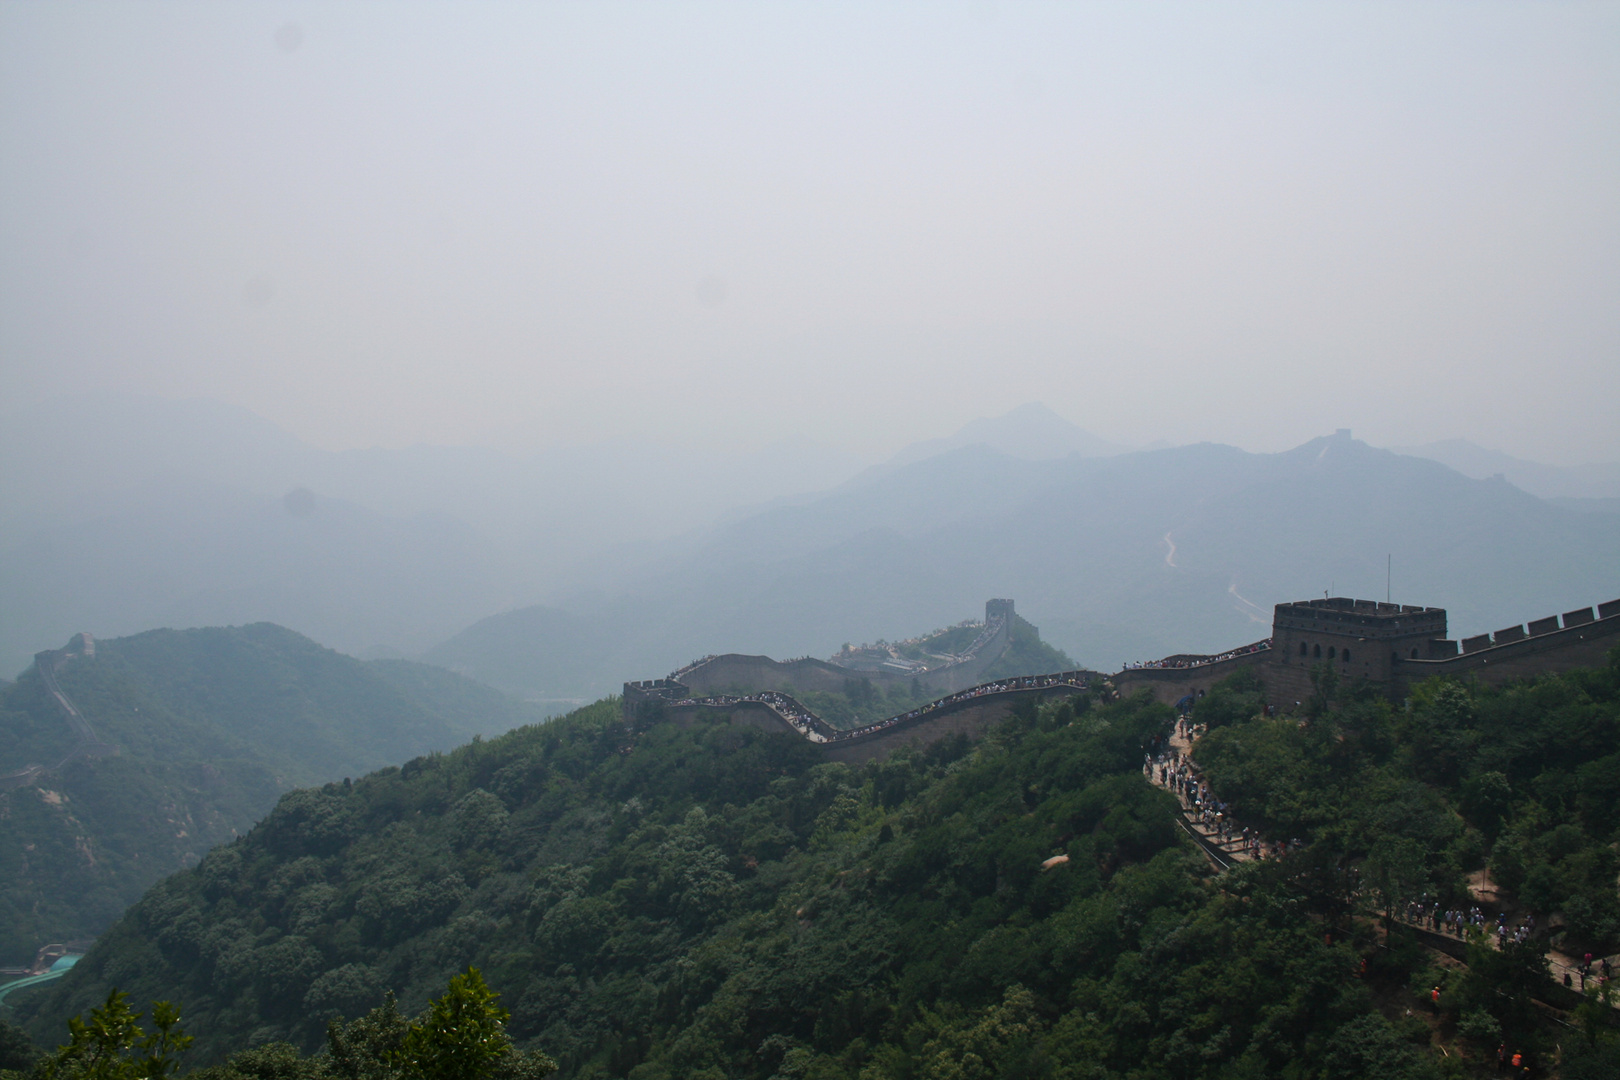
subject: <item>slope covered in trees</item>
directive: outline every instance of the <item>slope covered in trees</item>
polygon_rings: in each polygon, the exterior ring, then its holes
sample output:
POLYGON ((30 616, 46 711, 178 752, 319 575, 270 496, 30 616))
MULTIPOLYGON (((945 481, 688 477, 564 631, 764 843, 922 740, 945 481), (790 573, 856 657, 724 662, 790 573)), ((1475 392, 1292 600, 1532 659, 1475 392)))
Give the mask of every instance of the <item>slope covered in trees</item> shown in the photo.
POLYGON ((111 987, 184 999, 202 1062, 272 1038, 315 1049, 328 1019, 373 1007, 388 987, 413 1011, 462 965, 475 962, 512 1007, 511 1033, 557 1058, 566 1076, 892 1077, 1121 1075, 1148 1065, 1150 1075, 1216 1075, 1236 1061, 1258 1074, 1298 1061, 1309 1071, 1372 1046, 1387 1076, 1414 1074, 1422 1060, 1375 1011, 1351 942, 1326 943, 1305 891, 1282 867, 1259 867, 1215 889, 1174 825, 1172 800, 1141 777, 1142 748, 1167 729, 1168 711, 1144 700, 1104 705, 1083 699, 1019 716, 977 746, 960 741, 859 769, 823 762, 804 741, 718 722, 652 728, 629 749, 613 703, 346 783, 288 794, 259 828, 151 891, 60 985, 25 1005, 42 1040, 69 1014, 96 1004, 111 987))
POLYGON ((1319 858, 1362 865, 1370 890, 1408 901, 1426 895, 1446 907, 1471 907, 1468 882, 1485 870, 1510 916, 1533 915, 1551 943, 1576 956, 1620 953, 1620 855, 1620 653, 1616 650, 1605 667, 1492 688, 1443 680, 1423 684, 1399 707, 1366 690, 1320 683, 1309 723, 1253 715, 1264 691, 1249 672, 1233 677, 1198 704, 1194 717, 1212 725, 1194 752, 1217 798, 1231 803, 1243 818, 1273 837, 1305 839, 1319 858))
POLYGON ((1256 717, 1265 688, 1238 680, 1206 698, 1197 759, 1233 812, 1271 837, 1299 837, 1301 850, 1214 876, 1177 827, 1174 799, 1142 777, 1142 753, 1169 730, 1170 713, 1143 697, 1118 703, 1083 697, 1021 713, 976 745, 961 739, 861 767, 824 763, 804 740, 712 720, 627 734, 613 702, 345 783, 289 793, 254 831, 152 889, 62 982, 20 1003, 37 1039, 58 1041, 63 1018, 102 1002, 111 987, 184 1001, 197 1064, 218 1063, 268 1040, 316 1051, 328 1020, 362 1015, 393 989, 407 1013, 421 1010, 455 972, 476 963, 511 1010, 510 1035, 558 1060, 563 1077, 792 1077, 875 1080, 1017 1077, 1421 1077, 1489 1072, 1500 1040, 1567 1078, 1612 1075, 1620 1053, 1599 1004, 1550 1026, 1530 1000, 1546 982, 1543 934, 1521 949, 1473 948, 1467 967, 1443 967, 1397 924, 1386 937, 1379 917, 1402 898, 1465 903, 1465 875, 1485 864, 1501 873, 1513 916, 1532 910, 1571 947, 1612 948, 1614 810, 1605 767, 1620 727, 1620 657, 1606 667, 1499 689, 1437 683, 1402 708, 1324 683, 1306 718, 1256 717))
MULTIPOLYGON (((117 755, 74 759, 37 777, 33 784, 0 790, 5 841, 0 844, 0 963, 30 962, 42 943, 95 937, 158 879, 198 860, 210 847, 252 827, 287 789, 351 775, 536 719, 533 711, 467 679, 422 665, 354 660, 269 623, 244 627, 152 632, 98 643, 94 658, 74 657, 57 672, 58 682, 102 742, 118 747, 117 755)), ((35 668, 0 689, 0 775, 34 764, 57 765, 74 746, 73 735, 35 668)))

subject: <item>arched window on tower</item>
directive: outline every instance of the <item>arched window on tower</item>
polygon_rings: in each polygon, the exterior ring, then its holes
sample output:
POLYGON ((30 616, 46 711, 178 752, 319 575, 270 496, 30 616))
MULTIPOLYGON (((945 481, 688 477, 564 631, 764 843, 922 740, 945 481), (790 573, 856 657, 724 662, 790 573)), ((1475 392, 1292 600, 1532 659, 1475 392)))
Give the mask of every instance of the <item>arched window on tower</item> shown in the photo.
POLYGON ((1410 658, 1414 660, 1418 658, 1418 651, 1415 647, 1410 650, 1410 658))
POLYGON ((1390 659, 1392 663, 1397 663, 1400 659, 1398 652, 1392 650, 1390 659))
POLYGON ((1332 659, 1336 658, 1336 647, 1330 646, 1328 650, 1328 658, 1332 659))
POLYGON ((1347 663, 1351 660, 1351 652, 1347 647, 1342 654, 1342 660, 1347 663))
POLYGON ((1318 644, 1313 647, 1313 658, 1321 658, 1321 646, 1318 644))
POLYGON ((1308 655, 1308 646, 1306 642, 1301 642, 1299 651, 1301 656, 1303 657, 1308 655))

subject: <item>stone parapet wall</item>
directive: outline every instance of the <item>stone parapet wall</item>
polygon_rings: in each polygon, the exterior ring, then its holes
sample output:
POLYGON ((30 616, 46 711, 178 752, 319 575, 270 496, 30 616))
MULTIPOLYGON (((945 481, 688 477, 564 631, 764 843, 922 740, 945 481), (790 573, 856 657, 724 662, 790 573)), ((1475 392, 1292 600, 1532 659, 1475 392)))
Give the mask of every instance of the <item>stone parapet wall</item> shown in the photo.
POLYGON ((1418 682, 1436 676, 1454 677, 1469 676, 1493 684, 1507 680, 1600 665, 1605 662, 1608 652, 1620 644, 1620 608, 1607 603, 1600 608, 1614 611, 1607 617, 1585 621, 1580 619, 1566 620, 1565 628, 1528 635, 1498 632, 1494 644, 1490 637, 1470 651, 1466 646, 1476 639, 1465 639, 1462 655, 1436 660, 1402 660, 1395 666, 1395 691, 1403 695, 1418 682))
POLYGON ((696 703, 669 710, 667 714, 669 721, 684 729, 689 728, 700 715, 712 717, 726 716, 731 723, 745 725, 769 732, 800 735, 781 715, 764 703, 747 701, 724 704, 696 703))
MULTIPOLYGON (((855 764, 882 759, 902 747, 928 745, 961 732, 976 738, 989 726, 1008 717, 1019 703, 1063 697, 1086 692, 1086 687, 1078 682, 989 692, 940 706, 915 719, 901 720, 869 732, 817 744, 827 760, 855 764)), ((740 700, 725 702, 691 701, 669 708, 665 715, 669 721, 686 729, 700 716, 725 717, 730 723, 747 725, 761 730, 803 736, 800 732, 770 705, 759 701, 740 700)))
POLYGON ((840 692, 848 681, 872 676, 842 668, 821 660, 808 658, 788 661, 776 661, 767 656, 732 653, 713 657, 686 671, 681 680, 694 696, 703 697, 738 691, 755 692, 762 690, 840 692))
POLYGON ((1017 699, 1005 700, 999 698, 979 701, 943 713, 915 726, 903 727, 865 739, 829 744, 823 750, 823 755, 829 760, 855 765, 886 758, 895 751, 907 746, 924 747, 960 732, 976 739, 990 726, 1010 716, 1017 699))
POLYGON ((1082 685, 1061 685, 1004 691, 969 699, 943 707, 917 720, 870 734, 823 745, 823 754, 830 761, 858 764, 885 758, 904 746, 925 746, 960 733, 976 738, 989 726, 1007 718, 1019 703, 1071 696, 1086 691, 1082 685))
POLYGON ((1199 697, 1221 680, 1242 669, 1260 667, 1264 678, 1273 650, 1263 650, 1221 660, 1181 667, 1153 668, 1132 668, 1109 677, 1120 697, 1129 697, 1145 688, 1151 690, 1156 701, 1172 706, 1187 696, 1199 697))
MULTIPOLYGON (((627 723, 657 713, 685 726, 701 711, 767 730, 791 733, 817 741, 828 760, 856 763, 883 758, 904 745, 927 745, 960 732, 976 737, 988 726, 1006 717, 1020 701, 1083 693, 1094 673, 1070 672, 981 683, 973 682, 1007 648, 1014 618, 1009 601, 990 602, 1008 605, 1005 612, 990 610, 977 657, 920 675, 857 672, 812 658, 778 663, 768 657, 733 654, 706 658, 682 670, 680 677, 625 684, 624 705, 627 723), (795 690, 838 692, 862 677, 876 684, 914 681, 944 699, 853 733, 836 731, 785 694, 795 690), (746 687, 753 699, 690 700, 729 694, 746 687)), ((1170 706, 1205 695, 1220 681, 1241 670, 1256 669, 1265 683, 1267 702, 1286 711, 1313 694, 1312 671, 1331 669, 1342 684, 1367 681, 1397 700, 1426 678, 1467 676, 1491 683, 1604 664, 1610 650, 1620 645, 1620 600, 1563 614, 1516 626, 1456 642, 1423 636, 1446 627, 1443 609, 1344 600, 1279 605, 1273 638, 1218 657, 1176 656, 1158 666, 1127 669, 1111 677, 1112 687, 1123 698, 1147 689, 1155 700, 1170 706), (1342 642, 1319 659, 1319 639, 1342 642)))

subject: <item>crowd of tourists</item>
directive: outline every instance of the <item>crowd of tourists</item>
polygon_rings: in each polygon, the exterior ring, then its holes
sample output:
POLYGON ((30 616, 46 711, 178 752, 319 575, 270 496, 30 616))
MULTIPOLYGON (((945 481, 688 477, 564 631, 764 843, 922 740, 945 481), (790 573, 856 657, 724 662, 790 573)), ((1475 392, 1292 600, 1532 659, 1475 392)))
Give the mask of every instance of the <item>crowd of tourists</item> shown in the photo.
POLYGON ((1061 685, 1069 685, 1084 689, 1087 685, 1080 673, 1062 673, 1050 675, 1015 677, 979 685, 941 698, 920 707, 866 726, 836 733, 835 739, 841 740, 867 735, 931 715, 956 704, 991 694, 1061 685))
MULTIPOLYGON (((1180 799, 1185 815, 1202 827, 1219 848, 1251 860, 1281 857, 1303 845, 1297 838, 1286 843, 1266 841, 1257 830, 1247 826, 1239 828, 1233 819, 1231 805, 1215 796, 1189 756, 1176 747, 1162 742, 1145 753, 1144 770, 1150 780, 1166 788, 1180 799)), ((1190 740, 1202 731, 1183 718, 1177 721, 1177 734, 1190 740)))
MULTIPOLYGON (((1477 904, 1465 910, 1452 908, 1442 909, 1438 903, 1430 902, 1425 893, 1421 899, 1409 901, 1396 912, 1405 921, 1413 925, 1461 938, 1469 928, 1483 933, 1486 922, 1486 914, 1477 904)), ((1533 925, 1533 918, 1510 933, 1515 941, 1524 941, 1533 925)), ((1498 916, 1497 934, 1500 940, 1504 942, 1509 935, 1506 925, 1506 917, 1504 912, 1498 916)))
MULTIPOLYGON (((1275 843, 1262 838, 1258 830, 1235 823, 1230 805, 1216 797, 1188 753, 1170 737, 1156 737, 1144 755, 1143 769, 1150 780, 1168 789, 1180 799, 1185 816, 1203 828, 1205 835, 1226 851, 1253 860, 1283 857, 1303 846, 1301 839, 1275 843)), ((1503 910, 1492 919, 1480 904, 1450 908, 1424 894, 1421 898, 1396 905, 1395 918, 1410 925, 1460 939, 1493 940, 1499 949, 1533 940, 1537 927, 1533 913, 1513 922, 1503 910)), ((1610 959, 1587 953, 1582 960, 1556 963, 1553 970, 1563 967, 1562 985, 1585 993, 1590 979, 1606 985, 1614 973, 1610 959)), ((1188 749, 1204 730, 1185 715, 1175 721, 1174 734, 1188 749)), ((1498 1049, 1499 1067, 1518 1073, 1524 1057, 1504 1045, 1498 1049)), ((1439 987, 1435 987, 1430 1004, 1439 1011, 1439 987)))
POLYGON ((1176 656, 1154 661, 1129 662, 1124 665, 1124 670, 1181 669, 1216 663, 1271 649, 1272 640, 1268 638, 1255 643, 1214 655, 1176 656))
POLYGON ((717 658, 717 654, 708 654, 692 661, 668 675, 670 681, 680 681, 688 674, 699 667, 717 658))
POLYGON ((836 737, 838 733, 835 729, 787 694, 775 691, 763 691, 753 696, 757 700, 768 705, 797 729, 813 741, 824 742, 836 737))

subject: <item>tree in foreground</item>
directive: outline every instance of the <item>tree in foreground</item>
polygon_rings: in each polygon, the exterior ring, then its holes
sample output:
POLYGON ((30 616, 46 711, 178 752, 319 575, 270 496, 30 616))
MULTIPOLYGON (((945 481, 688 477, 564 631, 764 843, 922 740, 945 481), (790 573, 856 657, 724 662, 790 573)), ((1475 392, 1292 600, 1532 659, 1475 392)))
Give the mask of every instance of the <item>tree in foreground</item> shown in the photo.
POLYGON ((332 1022, 328 1029, 328 1053, 321 1063, 321 1075, 348 1080, 541 1080, 557 1069, 549 1055, 515 1049, 504 1027, 509 1016, 476 968, 451 978, 445 992, 416 1020, 405 1021, 391 995, 382 1006, 349 1023, 332 1022))
MULTIPOLYGON (((328 1027, 326 1053, 304 1058, 291 1046, 280 1042, 242 1051, 223 1064, 193 1071, 188 1080, 542 1080, 557 1069, 549 1055, 516 1049, 504 1028, 509 1016, 476 968, 451 978, 445 992, 413 1021, 402 1016, 391 993, 381 1006, 350 1022, 334 1021, 328 1027)), ((153 1004, 151 1033, 142 1029, 123 992, 114 989, 104 1004, 69 1022, 70 1042, 42 1059, 26 1074, 27 1080, 163 1080, 176 1075, 179 1056, 193 1040, 179 1029, 179 1010, 165 1001, 153 1004)))
POLYGON ((39 1060, 28 1075, 39 1080, 162 1080, 176 1073, 179 1057, 193 1040, 180 1029, 180 1010, 165 1000, 152 1004, 152 1031, 140 1027, 141 1014, 134 1012, 128 1004, 128 995, 114 988, 103 1005, 93 1008, 84 1018, 76 1017, 69 1020, 70 1042, 39 1060))

